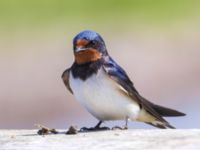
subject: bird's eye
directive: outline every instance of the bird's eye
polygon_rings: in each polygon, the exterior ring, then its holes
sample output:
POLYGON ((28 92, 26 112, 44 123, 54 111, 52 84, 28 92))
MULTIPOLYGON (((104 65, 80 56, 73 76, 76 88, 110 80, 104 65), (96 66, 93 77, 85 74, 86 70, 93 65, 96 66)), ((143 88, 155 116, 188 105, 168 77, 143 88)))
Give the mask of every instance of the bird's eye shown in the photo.
POLYGON ((96 41, 92 40, 94 41, 90 41, 89 45, 96 45, 96 41))

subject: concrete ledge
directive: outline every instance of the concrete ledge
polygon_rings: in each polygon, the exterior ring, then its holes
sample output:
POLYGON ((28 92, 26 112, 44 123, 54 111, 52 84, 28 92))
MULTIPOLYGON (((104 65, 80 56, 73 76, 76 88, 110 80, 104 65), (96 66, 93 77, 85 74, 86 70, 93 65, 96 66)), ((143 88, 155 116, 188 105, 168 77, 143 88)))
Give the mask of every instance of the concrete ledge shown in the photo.
POLYGON ((131 129, 122 131, 118 130, 112 131, 107 131, 84 133, 79 133, 75 135, 67 135, 63 133, 41 136, 36 134, 38 130, 0 130, 0 150, 80 150, 78 149, 85 150, 111 150, 116 149, 121 150, 121 149, 125 150, 129 149, 138 150, 200 150, 200 129, 185 129, 169 130, 171 129, 163 130, 155 129, 153 130, 131 129))

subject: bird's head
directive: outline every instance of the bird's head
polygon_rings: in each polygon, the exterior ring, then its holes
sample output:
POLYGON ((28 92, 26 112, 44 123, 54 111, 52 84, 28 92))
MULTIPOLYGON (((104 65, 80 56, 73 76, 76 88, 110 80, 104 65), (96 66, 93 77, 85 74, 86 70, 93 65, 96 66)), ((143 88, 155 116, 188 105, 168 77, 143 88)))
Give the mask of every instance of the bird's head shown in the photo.
POLYGON ((76 63, 80 64, 84 64, 90 62, 96 61, 102 58, 102 56, 108 55, 107 54, 107 52, 105 44, 101 36, 97 33, 93 31, 86 30, 81 32, 77 35, 75 37, 73 41, 73 46, 75 58, 76 63))

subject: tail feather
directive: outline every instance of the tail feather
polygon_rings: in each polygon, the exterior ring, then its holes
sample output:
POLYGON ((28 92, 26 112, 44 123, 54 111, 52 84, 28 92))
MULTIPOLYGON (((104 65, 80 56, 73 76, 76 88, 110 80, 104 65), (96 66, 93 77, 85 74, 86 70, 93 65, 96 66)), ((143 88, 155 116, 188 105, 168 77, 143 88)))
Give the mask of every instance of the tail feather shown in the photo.
POLYGON ((142 101, 145 105, 144 104, 146 112, 150 114, 154 119, 152 120, 146 120, 146 122, 144 122, 158 128, 164 129, 168 128, 175 129, 175 127, 173 126, 162 117, 172 117, 179 116, 183 116, 187 115, 183 113, 173 109, 165 107, 158 105, 155 104, 149 101, 142 97, 141 96, 142 100, 142 101))
POLYGON ((167 128, 163 125, 157 124, 156 125, 152 123, 146 122, 148 124, 161 129, 165 129, 167 128))
MULTIPOLYGON (((161 116, 164 117, 171 117, 180 116, 184 116, 187 115, 183 113, 176 110, 175 110, 168 108, 158 105, 151 103, 152 108, 161 116)), ((168 122, 166 120, 162 121, 158 119, 157 120, 150 122, 145 122, 148 124, 161 129, 165 129, 169 128, 171 129, 175 129, 175 127, 173 126, 168 122)))
POLYGON ((168 123, 169 124, 166 124, 167 127, 172 129, 176 129, 176 128, 168 123))
POLYGON ((173 129, 177 129, 175 127, 171 125, 167 122, 163 123, 161 122, 157 123, 159 122, 156 123, 152 122, 153 123, 147 122, 146 123, 148 124, 161 129, 167 129, 168 128, 173 129))
POLYGON ((153 106, 154 110, 160 114, 162 116, 167 117, 180 116, 184 116, 187 115, 183 113, 176 110, 175 110, 161 106, 157 105, 154 104, 153 106))

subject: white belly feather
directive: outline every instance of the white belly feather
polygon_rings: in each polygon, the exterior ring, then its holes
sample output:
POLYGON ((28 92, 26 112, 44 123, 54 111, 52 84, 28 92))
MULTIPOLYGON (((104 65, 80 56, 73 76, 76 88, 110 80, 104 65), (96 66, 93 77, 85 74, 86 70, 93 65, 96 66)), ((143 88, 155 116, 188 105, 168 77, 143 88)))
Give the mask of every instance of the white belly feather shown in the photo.
POLYGON ((70 81, 70 86, 76 99, 94 116, 100 120, 120 120, 128 118, 132 120, 136 120, 138 118, 140 111, 139 105, 137 103, 122 92, 120 92, 120 88, 118 84, 109 78, 107 74, 105 73, 103 69, 100 69, 97 74, 94 74, 84 81, 78 78, 74 79, 71 73, 70 74, 69 83, 70 81))

